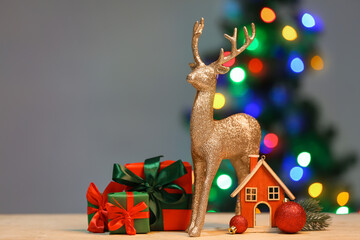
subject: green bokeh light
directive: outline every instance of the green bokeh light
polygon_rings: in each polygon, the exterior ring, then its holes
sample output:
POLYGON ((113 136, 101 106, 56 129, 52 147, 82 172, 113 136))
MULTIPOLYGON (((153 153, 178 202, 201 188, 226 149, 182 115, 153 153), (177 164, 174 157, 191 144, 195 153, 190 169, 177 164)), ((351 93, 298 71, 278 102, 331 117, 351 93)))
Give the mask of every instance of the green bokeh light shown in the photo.
POLYGON ((255 38, 251 44, 247 47, 247 50, 253 51, 257 49, 259 46, 259 42, 257 38, 255 38))
POLYGON ((339 207, 336 212, 336 214, 340 215, 349 214, 349 208, 345 206, 341 206, 343 207, 339 207))
POLYGON ((221 189, 225 190, 231 187, 232 183, 232 180, 230 176, 226 174, 223 174, 218 177, 216 182, 218 187, 221 189))
POLYGON ((233 68, 230 72, 230 79, 234 82, 238 83, 243 81, 245 79, 246 75, 246 73, 243 68, 239 67, 237 67, 233 68))
POLYGON ((308 152, 302 152, 298 155, 297 160, 298 164, 303 167, 307 167, 310 164, 311 160, 311 154, 308 152))

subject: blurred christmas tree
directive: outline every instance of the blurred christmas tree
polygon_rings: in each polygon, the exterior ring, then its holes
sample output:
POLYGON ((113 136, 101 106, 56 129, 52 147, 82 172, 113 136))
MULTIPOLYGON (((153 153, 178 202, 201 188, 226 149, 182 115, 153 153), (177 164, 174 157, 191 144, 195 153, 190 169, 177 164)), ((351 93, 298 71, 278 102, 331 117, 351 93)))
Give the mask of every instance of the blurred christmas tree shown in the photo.
MULTIPOLYGON (((343 156, 335 155, 332 145, 336 130, 332 127, 323 125, 319 120, 319 111, 314 102, 303 95, 300 91, 303 78, 306 73, 323 70, 323 60, 319 54, 316 41, 319 34, 324 29, 320 18, 308 11, 302 11, 299 5, 300 1, 288 0, 274 0, 270 1, 260 0, 233 0, 227 2, 225 6, 225 17, 222 22, 222 27, 225 33, 232 35, 234 27, 238 27, 240 46, 244 41, 244 35, 241 30, 244 23, 250 31, 250 22, 254 22, 256 26, 256 37, 252 44, 237 58, 224 64, 232 69, 227 74, 218 76, 217 91, 214 101, 214 119, 221 119, 235 113, 244 112, 256 118, 262 127, 262 137, 260 154, 266 154, 268 163, 290 189, 298 199, 310 196, 319 200, 325 211, 346 213, 353 204, 349 198, 350 186, 340 181, 340 177, 356 160, 354 153, 343 156)), ((224 159, 214 180, 209 199, 209 211, 234 211, 235 201, 228 196, 236 188, 237 184, 234 171, 229 161, 224 159)), ((213 62, 218 58, 219 53, 218 49, 204 59, 206 64, 213 62)), ((228 46, 228 41, 224 38, 224 46, 228 46)), ((190 108, 186 115, 189 120, 190 114, 190 108)))

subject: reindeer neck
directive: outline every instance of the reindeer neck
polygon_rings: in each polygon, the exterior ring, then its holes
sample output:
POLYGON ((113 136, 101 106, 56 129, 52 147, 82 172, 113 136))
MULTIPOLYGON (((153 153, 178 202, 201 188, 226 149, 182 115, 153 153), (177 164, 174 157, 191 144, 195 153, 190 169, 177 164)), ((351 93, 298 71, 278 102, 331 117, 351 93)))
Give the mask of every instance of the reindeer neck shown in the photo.
POLYGON ((197 91, 192 111, 190 123, 190 127, 191 137, 199 139, 199 138, 208 137, 213 129, 214 122, 213 117, 213 103, 214 99, 215 91, 211 92, 212 91, 197 91))

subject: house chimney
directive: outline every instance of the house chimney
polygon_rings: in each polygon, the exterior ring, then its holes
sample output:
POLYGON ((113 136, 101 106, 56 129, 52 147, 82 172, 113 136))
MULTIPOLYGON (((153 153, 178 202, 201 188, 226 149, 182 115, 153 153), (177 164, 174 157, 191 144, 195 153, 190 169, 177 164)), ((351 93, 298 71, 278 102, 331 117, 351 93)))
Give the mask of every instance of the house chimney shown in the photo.
POLYGON ((254 169, 257 164, 259 156, 260 155, 249 155, 250 159, 250 173, 251 173, 253 169, 254 169))

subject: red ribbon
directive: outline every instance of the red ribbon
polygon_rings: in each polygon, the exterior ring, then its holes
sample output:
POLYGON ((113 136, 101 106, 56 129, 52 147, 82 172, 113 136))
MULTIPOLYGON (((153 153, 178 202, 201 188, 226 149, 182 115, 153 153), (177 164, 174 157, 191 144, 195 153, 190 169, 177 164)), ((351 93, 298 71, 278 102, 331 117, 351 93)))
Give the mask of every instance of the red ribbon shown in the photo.
POLYGON ((100 192, 94 183, 90 183, 90 185, 87 191, 86 197, 88 202, 89 202, 93 205, 97 206, 98 208, 87 206, 87 215, 95 213, 90 222, 88 227, 88 231, 96 233, 102 233, 108 229, 107 225, 108 223, 108 213, 106 207, 106 203, 108 202, 107 195, 108 193, 117 192, 121 192, 125 189, 124 185, 114 182, 110 182, 102 194, 100 192))
POLYGON ((133 192, 127 192, 127 211, 113 198, 113 200, 117 203, 118 207, 110 203, 107 203, 106 206, 108 210, 108 218, 112 220, 108 223, 109 231, 114 231, 120 228, 125 225, 125 230, 128 235, 136 235, 136 230, 134 227, 134 219, 149 218, 149 212, 140 212, 147 208, 146 202, 141 202, 134 207, 134 197, 133 192))

